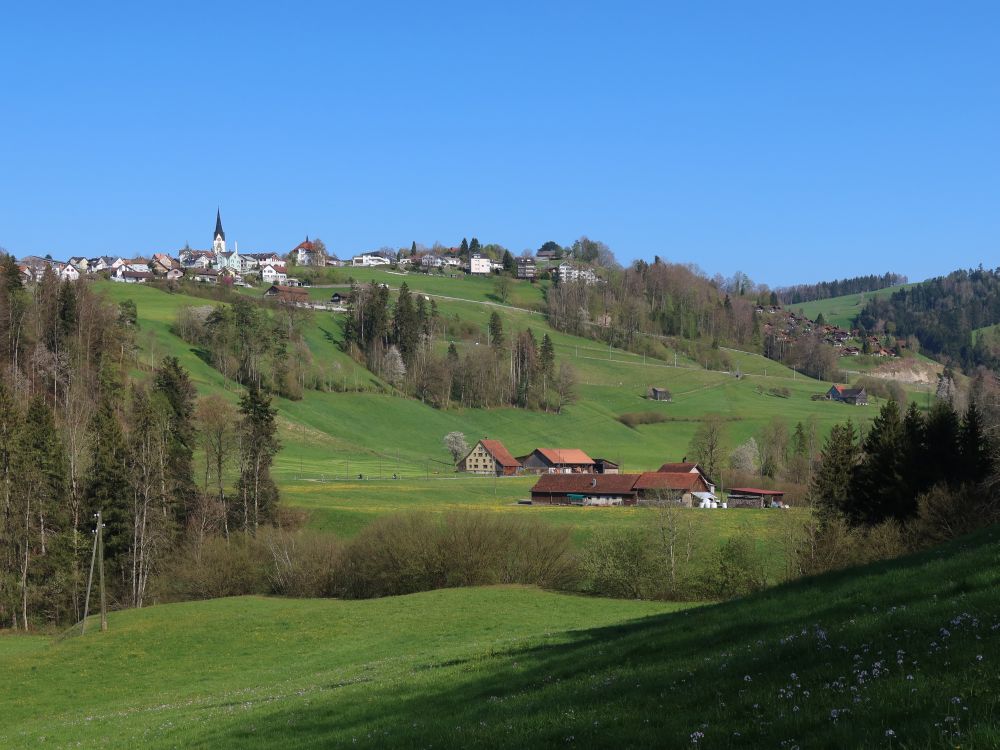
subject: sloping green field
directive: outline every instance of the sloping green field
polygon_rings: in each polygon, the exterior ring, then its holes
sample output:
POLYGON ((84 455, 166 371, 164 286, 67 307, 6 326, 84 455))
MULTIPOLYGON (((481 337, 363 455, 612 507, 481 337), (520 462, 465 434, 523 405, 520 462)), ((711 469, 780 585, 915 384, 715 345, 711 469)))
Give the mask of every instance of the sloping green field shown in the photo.
MULTIPOLYGON (((306 392, 301 401, 277 400, 282 445, 274 470, 286 504, 309 510, 313 525, 350 536, 379 513, 414 507, 433 510, 487 505, 507 509, 528 493, 531 480, 456 479, 441 438, 450 431, 463 431, 471 443, 483 436, 501 439, 516 456, 537 447, 580 447, 594 457, 606 457, 621 463, 626 471, 654 470, 663 462, 683 459, 692 436, 707 413, 721 414, 726 420, 726 444, 731 449, 759 431, 777 416, 790 426, 814 417, 821 435, 844 419, 870 420, 877 408, 859 409, 809 398, 829 387, 758 355, 734 351, 726 352, 745 375, 741 380, 725 372, 708 371, 681 355, 666 361, 606 348, 597 342, 552 331, 541 315, 523 309, 483 304, 477 301, 439 298, 440 312, 486 329, 491 312, 500 311, 507 331, 531 327, 539 339, 546 331, 552 337, 558 358, 571 362, 579 375, 579 401, 557 414, 505 408, 437 410, 415 400, 378 392, 306 392), (659 412, 666 421, 629 428, 617 420, 624 412, 659 412), (651 385, 667 387, 674 393, 672 403, 650 402, 643 395, 651 385), (772 388, 788 388, 788 399, 768 394, 772 388)), ((137 336, 145 369, 168 353, 179 357, 202 393, 223 392, 235 401, 238 390, 169 330, 180 306, 213 304, 208 300, 143 286, 98 282, 98 289, 114 300, 134 299, 141 326, 137 336)), ((340 315, 316 311, 304 331, 315 361, 349 384, 379 385, 377 378, 340 351, 340 315)), ((585 529, 606 521, 630 523, 627 511, 586 515, 577 509, 562 509, 547 516, 585 529)), ((453 279, 410 275, 413 285, 447 285, 472 298, 476 289, 484 294, 485 279, 453 279)))
POLYGON ((454 589, 365 602, 240 598, 160 606, 111 614, 109 631, 52 642, 40 636, 0 638, 0 747, 118 747, 540 747, 936 747, 995 748, 1000 742, 1000 535, 996 528, 923 555, 790 584, 744 600, 682 611, 671 605, 564 596, 523 588, 454 589))
POLYGON ((828 323, 837 325, 845 329, 851 329, 851 322, 860 312, 867 301, 874 297, 890 296, 894 292, 912 287, 913 283, 889 287, 872 292, 867 292, 795 304, 787 305, 788 309, 802 313, 814 321, 821 312, 828 323))

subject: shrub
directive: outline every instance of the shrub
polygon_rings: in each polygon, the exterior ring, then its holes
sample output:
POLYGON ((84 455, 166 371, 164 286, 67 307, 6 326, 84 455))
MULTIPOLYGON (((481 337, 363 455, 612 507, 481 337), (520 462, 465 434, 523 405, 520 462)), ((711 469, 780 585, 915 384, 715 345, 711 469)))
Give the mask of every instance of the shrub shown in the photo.
POLYGON ((667 416, 658 412, 645 411, 641 412, 626 413, 619 416, 618 419, 621 423, 633 429, 639 425, 644 424, 653 424, 667 421, 667 416))
POLYGON ((634 599, 647 598, 653 595, 656 590, 658 568, 648 533, 631 529, 609 528, 596 531, 586 548, 582 562, 582 568, 592 591, 603 596, 634 599))
POLYGON ((512 583, 565 587, 576 579, 576 566, 571 551, 569 530, 544 525, 536 521, 497 514, 468 512, 448 514, 439 518, 425 513, 392 515, 377 519, 350 543, 343 556, 340 574, 339 592, 347 598, 364 598, 403 594, 448 587, 512 583))
POLYGON ((154 589, 156 596, 171 601, 201 599, 252 594, 264 594, 270 592, 266 569, 267 560, 264 549, 255 538, 240 534, 231 536, 229 540, 219 537, 208 537, 200 543, 190 543, 181 547, 167 563, 155 582, 154 589))
POLYGON ((703 577, 704 592, 712 598, 725 599, 743 596, 762 590, 767 586, 767 581, 762 558, 755 548, 754 542, 747 531, 743 530, 736 536, 729 538, 721 548, 717 550, 703 577))
POLYGON ((985 489, 966 486, 953 489, 942 483, 919 495, 917 499, 917 517, 911 521, 910 527, 916 543, 921 546, 928 546, 950 540, 1000 520, 997 504, 985 489))
POLYGON ((278 529, 267 529, 259 538, 270 554, 268 577, 271 593, 295 597, 324 597, 336 595, 338 575, 344 547, 336 538, 329 534, 313 532, 290 532, 278 529))

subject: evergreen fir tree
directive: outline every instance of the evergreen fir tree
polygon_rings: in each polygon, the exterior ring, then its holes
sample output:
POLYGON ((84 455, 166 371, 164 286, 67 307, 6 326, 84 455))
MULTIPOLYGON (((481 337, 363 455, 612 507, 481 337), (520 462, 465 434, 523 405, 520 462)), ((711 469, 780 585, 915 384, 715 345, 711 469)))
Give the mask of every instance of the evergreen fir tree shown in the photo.
POLYGON ((489 342, 491 347, 498 352, 503 349, 505 339, 504 337, 502 321, 498 313, 495 311, 491 313, 489 324, 489 342))
POLYGON ((273 520, 277 510, 278 490, 270 474, 270 468, 274 457, 281 447, 277 437, 276 414, 278 410, 272 408, 270 397, 257 388, 249 388, 240 400, 240 412, 242 416, 240 427, 240 474, 237 485, 237 490, 242 506, 234 509, 242 515, 231 525, 242 527, 245 532, 254 533, 259 525, 273 520))
POLYGON ((419 345, 420 327, 417 313, 407 284, 403 282, 400 288, 394 313, 392 326, 393 330, 392 339, 402 356, 404 364, 409 368, 419 345))
POLYGON ((87 512, 87 521, 96 511, 101 511, 105 525, 105 557, 112 565, 127 552, 131 537, 129 514, 131 491, 127 467, 127 454, 124 436, 118 420, 107 398, 103 398, 91 418, 89 425, 90 442, 91 446, 90 469, 84 491, 83 505, 87 512))
POLYGON ((555 362, 555 355, 553 342, 547 332, 543 336, 539 352, 539 369, 543 375, 550 377, 554 374, 555 362))
POLYGON ((502 261, 503 267, 505 272, 512 273, 516 273, 516 262, 509 250, 504 250, 502 261))
POLYGON ((183 524, 189 519, 196 505, 198 493, 194 479, 193 452, 197 437, 194 417, 197 395, 196 389, 187 372, 176 357, 167 356, 155 372, 153 386, 155 392, 163 395, 170 408, 169 433, 170 438, 164 475, 169 497, 174 507, 177 520, 183 524))
POLYGON ((853 523, 874 525, 889 518, 904 521, 916 511, 915 499, 908 491, 902 476, 903 433, 898 404, 893 400, 888 400, 873 422, 863 444, 864 458, 855 471, 846 509, 848 516, 853 523))
POLYGON ((818 509, 823 518, 849 512, 852 475, 858 462, 859 450, 856 431, 852 423, 849 421, 842 425, 834 425, 822 449, 820 461, 811 481, 809 492, 810 499, 818 509))
POLYGON ((482 249, 480 242, 477 238, 473 237, 469 243, 468 247, 468 251, 469 255, 480 253, 482 249))
POLYGON ((463 237, 460 246, 459 251, 459 255, 466 258, 469 254, 469 244, 466 238, 463 237))
POLYGON ((975 402, 971 402, 962 420, 959 432, 959 450, 961 457, 961 474, 965 481, 976 483, 982 482, 989 477, 993 469, 993 450, 992 441, 984 429, 981 414, 975 402))
POLYGON ((957 470, 960 465, 959 454, 959 419, 949 401, 938 400, 932 406, 925 420, 925 443, 927 448, 924 454, 922 463, 927 483, 922 489, 928 489, 930 485, 943 482, 953 485, 962 480, 957 470))

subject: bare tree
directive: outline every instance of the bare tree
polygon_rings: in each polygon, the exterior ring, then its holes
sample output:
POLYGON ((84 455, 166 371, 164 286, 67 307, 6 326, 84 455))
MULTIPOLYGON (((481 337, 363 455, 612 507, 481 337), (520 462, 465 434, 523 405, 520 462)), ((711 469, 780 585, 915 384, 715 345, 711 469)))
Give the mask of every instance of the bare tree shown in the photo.
POLYGON ((704 418, 692 438, 688 450, 694 461, 702 466, 710 477, 718 477, 723 462, 724 452, 723 440, 724 422, 720 415, 710 414, 704 418))
POLYGON ((207 496, 212 484, 214 497, 223 509, 222 515, 225 534, 229 535, 227 501, 225 489, 225 475, 227 466, 231 460, 236 446, 236 436, 237 410, 232 404, 219 395, 213 394, 200 400, 196 412, 205 459, 203 490, 207 496))

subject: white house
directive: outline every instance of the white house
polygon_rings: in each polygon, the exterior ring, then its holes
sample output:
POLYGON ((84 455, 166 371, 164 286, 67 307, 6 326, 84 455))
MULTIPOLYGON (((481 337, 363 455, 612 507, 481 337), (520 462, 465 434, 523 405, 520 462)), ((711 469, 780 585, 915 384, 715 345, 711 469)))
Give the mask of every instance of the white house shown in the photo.
POLYGON ((68 263, 57 270, 60 279, 68 281, 77 281, 80 277, 80 273, 77 267, 71 263, 68 263))
POLYGON ((144 283, 152 278, 152 274, 148 272, 144 272, 127 270, 123 267, 117 268, 110 280, 125 283, 144 283))
POLYGON ((558 266, 559 282, 578 281, 582 281, 587 284, 594 284, 599 279, 591 268, 583 268, 567 263, 563 263, 558 266))
POLYGON ((364 254, 352 257, 352 266, 357 267, 367 267, 386 266, 390 265, 390 261, 387 259, 381 256, 373 254, 364 254))
POLYGON ((468 269, 470 274, 489 274, 492 270, 491 260, 487 257, 480 256, 479 254, 473 254, 469 260, 469 267, 468 269))
POLYGON ((261 279, 264 283, 271 284, 284 285, 287 280, 287 275, 285 267, 272 264, 265 264, 261 270, 261 279))
POLYGON ((85 273, 88 271, 89 265, 88 259, 81 256, 77 256, 69 259, 68 263, 74 267, 80 272, 85 273))
POLYGON ((444 264, 444 259, 439 256, 429 254, 421 257, 420 260, 420 265, 425 268, 441 268, 444 264))

